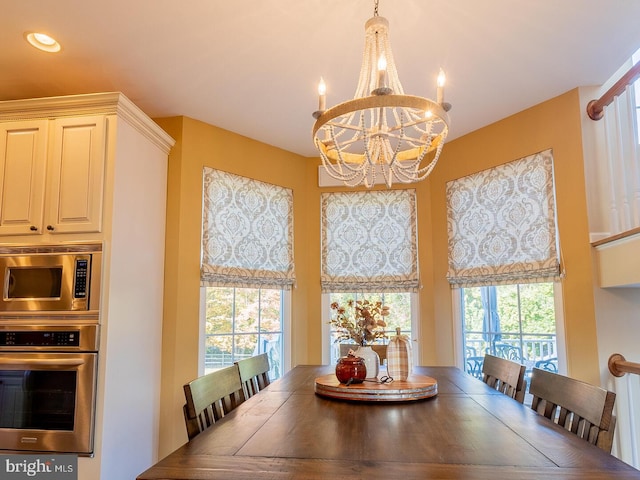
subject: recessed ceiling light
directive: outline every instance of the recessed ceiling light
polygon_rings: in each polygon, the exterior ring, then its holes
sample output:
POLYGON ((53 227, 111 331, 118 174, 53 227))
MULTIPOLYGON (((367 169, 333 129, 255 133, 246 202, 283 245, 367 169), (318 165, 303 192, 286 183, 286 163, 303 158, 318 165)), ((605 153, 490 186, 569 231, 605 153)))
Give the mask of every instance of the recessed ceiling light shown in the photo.
POLYGON ((54 53, 61 51, 61 45, 53 38, 43 33, 33 32, 26 32, 25 35, 26 40, 34 47, 43 51, 54 53))

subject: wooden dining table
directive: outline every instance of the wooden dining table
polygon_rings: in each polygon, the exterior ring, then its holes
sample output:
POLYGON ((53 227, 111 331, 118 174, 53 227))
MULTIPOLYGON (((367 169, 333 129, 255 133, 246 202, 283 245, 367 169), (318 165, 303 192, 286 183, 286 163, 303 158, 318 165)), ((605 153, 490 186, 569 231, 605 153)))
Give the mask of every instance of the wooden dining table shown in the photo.
POLYGON ((298 366, 245 402, 219 422, 139 475, 137 480, 272 479, 368 479, 463 479, 467 480, 532 479, 640 479, 640 472, 613 456, 566 431, 524 405, 490 388, 486 384, 455 367, 414 367, 414 374, 431 377, 437 381, 437 394, 426 399, 394 402, 367 402, 328 398, 315 393, 315 379, 333 372, 334 366, 298 366))

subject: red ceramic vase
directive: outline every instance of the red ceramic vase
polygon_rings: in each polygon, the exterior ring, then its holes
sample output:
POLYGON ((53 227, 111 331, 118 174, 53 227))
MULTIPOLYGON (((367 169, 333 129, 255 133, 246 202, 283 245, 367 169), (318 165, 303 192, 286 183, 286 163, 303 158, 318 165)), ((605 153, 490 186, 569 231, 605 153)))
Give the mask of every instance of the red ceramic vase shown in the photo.
POLYGON ((340 383, 345 384, 353 384, 362 383, 366 377, 366 366, 363 358, 351 355, 342 357, 338 360, 336 367, 336 376, 340 383))

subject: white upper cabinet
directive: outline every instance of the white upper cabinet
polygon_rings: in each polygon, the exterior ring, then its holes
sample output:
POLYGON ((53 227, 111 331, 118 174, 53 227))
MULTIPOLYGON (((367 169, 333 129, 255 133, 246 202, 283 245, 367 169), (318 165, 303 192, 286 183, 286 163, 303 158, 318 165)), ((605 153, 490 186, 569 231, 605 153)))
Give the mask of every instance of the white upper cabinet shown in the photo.
POLYGON ((0 123, 0 235, 36 234, 41 232, 43 217, 46 165, 47 145, 47 120, 0 123))
POLYGON ((105 121, 104 116, 85 117, 57 119, 53 121, 50 135, 52 136, 48 177, 45 228, 52 233, 78 233, 97 232, 101 230, 105 159, 106 152, 105 139, 105 121))
POLYGON ((101 232, 102 205, 106 151, 106 121, 103 115, 91 116, 67 117, 50 120, 29 120, 14 122, 0 123, 0 170, 0 235, 30 235, 101 232))

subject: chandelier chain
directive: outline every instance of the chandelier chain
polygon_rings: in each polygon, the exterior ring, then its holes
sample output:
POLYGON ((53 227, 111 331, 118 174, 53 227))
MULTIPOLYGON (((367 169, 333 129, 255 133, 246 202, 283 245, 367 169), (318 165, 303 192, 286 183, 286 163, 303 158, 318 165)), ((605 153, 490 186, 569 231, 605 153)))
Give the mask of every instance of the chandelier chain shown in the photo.
POLYGON ((373 16, 375 17, 379 16, 378 11, 378 6, 379 0, 375 0, 374 3, 374 12, 373 16))

